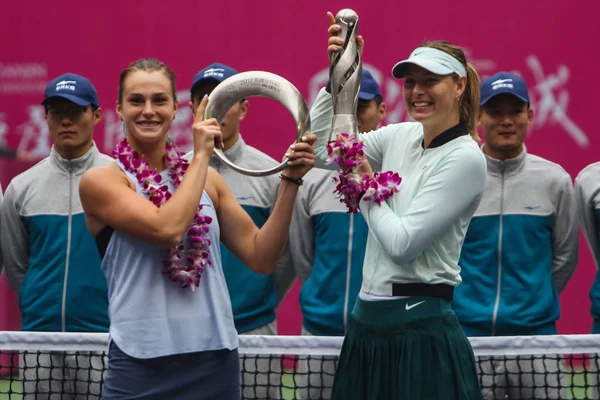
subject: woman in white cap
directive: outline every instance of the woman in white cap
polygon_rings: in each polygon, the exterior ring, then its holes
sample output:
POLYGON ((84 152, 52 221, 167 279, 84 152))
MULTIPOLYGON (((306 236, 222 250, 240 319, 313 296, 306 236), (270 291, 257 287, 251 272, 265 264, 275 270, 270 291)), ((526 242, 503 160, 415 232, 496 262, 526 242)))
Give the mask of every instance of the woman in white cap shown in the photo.
MULTIPOLYGON (((403 94, 407 110, 415 121, 389 125, 361 137, 366 157, 359 171, 373 177, 373 171, 391 171, 403 178, 398 191, 380 205, 363 197, 359 204, 369 229, 361 290, 349 322, 333 388, 332 399, 432 399, 459 400, 482 399, 472 348, 451 308, 454 288, 461 282, 458 258, 469 222, 481 199, 486 175, 485 159, 478 146, 476 119, 478 115, 479 77, 461 49, 447 42, 437 41, 421 44, 406 60, 398 62, 392 69, 393 77, 404 80, 403 94)), ((315 147, 316 156, 327 164, 327 146, 333 114, 331 95, 322 88, 311 110, 311 123, 318 137, 315 147)), ((339 51, 343 43, 336 35, 341 29, 330 12, 329 54, 339 51)), ((361 48, 364 40, 359 35, 358 43, 361 48)))

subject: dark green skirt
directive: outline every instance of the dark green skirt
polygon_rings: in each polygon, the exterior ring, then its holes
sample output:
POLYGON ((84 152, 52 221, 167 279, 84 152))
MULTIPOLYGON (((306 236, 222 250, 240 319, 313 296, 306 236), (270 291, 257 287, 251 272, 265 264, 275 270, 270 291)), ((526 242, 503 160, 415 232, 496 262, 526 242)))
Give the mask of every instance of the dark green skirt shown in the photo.
POLYGON ((364 301, 358 298, 349 322, 334 382, 332 400, 474 400, 482 397, 472 348, 447 300, 430 297, 412 297, 386 301, 364 301))

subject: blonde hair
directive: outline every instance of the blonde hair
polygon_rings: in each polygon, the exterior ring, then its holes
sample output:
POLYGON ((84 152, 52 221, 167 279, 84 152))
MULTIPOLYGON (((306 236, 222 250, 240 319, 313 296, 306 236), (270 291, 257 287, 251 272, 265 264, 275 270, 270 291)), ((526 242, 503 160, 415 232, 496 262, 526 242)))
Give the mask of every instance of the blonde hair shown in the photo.
MULTIPOLYGON (((460 100, 460 120, 467 122, 468 126, 468 132, 475 141, 480 142, 480 138, 476 129, 479 112, 480 88, 480 78, 474 67, 466 60, 466 56, 461 48, 446 41, 428 41, 423 43, 420 47, 428 47, 443 51, 449 54, 458 60, 465 68, 467 72, 467 81, 465 90, 462 94, 460 100)), ((453 74, 454 81, 458 81, 459 75, 453 74)))

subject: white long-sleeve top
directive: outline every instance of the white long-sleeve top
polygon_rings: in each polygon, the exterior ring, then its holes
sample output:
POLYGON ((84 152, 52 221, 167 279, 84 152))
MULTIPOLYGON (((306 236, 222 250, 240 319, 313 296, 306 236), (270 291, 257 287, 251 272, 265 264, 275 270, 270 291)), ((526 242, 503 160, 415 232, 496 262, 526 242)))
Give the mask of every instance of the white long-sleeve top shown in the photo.
MULTIPOLYGON (((369 228, 363 271, 362 292, 377 296, 392 296, 392 283, 418 283, 458 285, 461 281, 458 263, 460 252, 469 223, 483 195, 486 173, 486 160, 476 142, 467 134, 465 124, 461 123, 438 136, 427 149, 423 149, 423 131, 421 123, 408 122, 386 126, 361 136, 365 146, 365 154, 374 171, 397 171, 403 180, 398 192, 380 205, 361 200, 360 208, 369 228)), ((327 161, 326 143, 329 137, 333 115, 331 95, 322 89, 311 109, 312 130, 318 137, 314 152, 319 160, 318 166, 331 169, 338 166, 327 161)))

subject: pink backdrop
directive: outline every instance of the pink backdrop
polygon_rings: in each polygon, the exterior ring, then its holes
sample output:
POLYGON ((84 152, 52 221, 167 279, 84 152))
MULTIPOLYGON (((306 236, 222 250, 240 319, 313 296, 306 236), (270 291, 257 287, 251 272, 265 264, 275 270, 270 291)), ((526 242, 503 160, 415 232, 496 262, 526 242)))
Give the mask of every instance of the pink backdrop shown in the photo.
MULTIPOLYGON (((424 39, 444 39, 463 46, 482 77, 503 69, 519 72, 529 83, 535 117, 527 144, 531 152, 561 164, 574 177, 585 165, 598 160, 599 138, 593 123, 599 85, 593 74, 600 60, 597 17, 600 7, 595 0, 580 0, 575 8, 569 1, 521 2, 495 6, 477 0, 420 2, 332 0, 325 6, 323 1, 190 1, 166 2, 161 0, 84 2, 74 1, 51 2, 36 0, 29 2, 5 2, 0 16, 0 140, 11 146, 26 149, 43 158, 50 150, 40 103, 46 83, 61 73, 73 72, 88 76, 97 87, 104 112, 103 123, 96 129, 96 141, 102 151, 110 151, 122 130, 114 112, 119 73, 134 59, 153 56, 167 63, 177 74, 181 108, 172 134, 183 147, 188 145, 191 116, 187 110, 188 89, 195 71, 214 61, 224 62, 242 70, 266 70, 283 76, 296 85, 309 102, 327 79, 326 34, 326 11, 352 7, 361 17, 360 30, 367 42, 363 60, 381 82, 388 107, 388 123, 407 119, 400 95, 401 86, 389 76, 393 63, 405 57, 424 39)), ((247 141, 279 159, 294 135, 294 123, 283 108, 266 99, 252 99, 249 115, 242 125, 242 132, 247 141)), ((588 333, 591 324, 588 293, 595 271, 589 252, 582 242, 580 263, 571 282, 561 297, 562 315, 559 326, 561 333, 588 333)), ((4 280, 0 282, 0 330, 19 328, 16 298, 4 280)), ((279 311, 282 333, 299 334, 300 320, 296 286, 279 311)), ((5 188, 12 176, 30 166, 0 159, 0 181, 5 188)))

